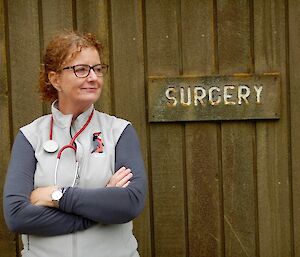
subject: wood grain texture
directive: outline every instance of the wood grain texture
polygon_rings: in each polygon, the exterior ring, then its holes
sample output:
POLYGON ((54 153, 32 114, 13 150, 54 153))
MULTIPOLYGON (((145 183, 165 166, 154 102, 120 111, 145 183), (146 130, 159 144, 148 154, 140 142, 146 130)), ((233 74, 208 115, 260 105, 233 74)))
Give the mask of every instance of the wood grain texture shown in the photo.
POLYGON ((258 196, 259 234, 260 256, 292 256, 291 219, 290 187, 289 148, 289 136, 288 97, 289 91, 286 76, 286 46, 285 42, 286 34, 285 27, 286 23, 285 10, 285 1, 281 0, 271 1, 254 1, 254 35, 255 73, 272 72, 280 72, 281 76, 282 92, 281 117, 278 122, 257 122, 257 152, 258 196))
MULTIPOLYGON (((7 67, 8 61, 7 50, 5 30, 6 22, 4 1, 0 1, 0 165, 0 191, 3 192, 3 187, 10 155, 11 143, 10 141, 11 137, 10 132, 11 126, 9 114, 9 106, 11 103, 9 97, 9 88, 7 72, 7 67)), ((6 257, 16 256, 16 248, 15 235, 8 231, 4 221, 2 203, 0 209, 0 250, 1 256, 6 257)), ((1 204, 2 202, 2 196, 1 198, 1 204)))
MULTIPOLYGON (((112 25, 111 23, 112 38, 111 45, 113 69, 114 105, 115 115, 130 120, 138 133, 146 166, 146 170, 148 170, 147 165, 148 156, 147 149, 147 126, 145 105, 145 86, 143 46, 143 10, 141 1, 123 0, 125 1, 111 1, 111 15, 112 25)), ((134 222, 134 232, 138 242, 139 252, 141 256, 152 257, 151 240, 150 207, 148 197, 146 206, 142 214, 134 222)))
POLYGON ((180 63, 179 48, 178 27, 177 19, 178 13, 178 1, 167 0, 161 1, 148 0, 145 1, 146 7, 146 16, 147 48, 147 54, 149 63, 148 66, 148 74, 152 76, 156 75, 173 76, 178 74, 180 70, 180 63))
MULTIPOLYGON (((249 122, 231 122, 227 123, 222 123, 221 131, 222 139, 222 158, 224 207, 225 247, 225 256, 255 256, 257 251, 257 242, 256 205, 255 196, 256 184, 255 163, 254 158, 255 154, 254 150, 255 126, 249 122)), ((251 57, 250 55, 251 51, 250 14, 250 6, 248 1, 217 1, 218 27, 218 41, 219 63, 219 70, 221 74, 248 72, 252 69, 251 57), (238 13, 238 18, 234 17, 238 13)))
POLYGON ((206 123, 202 124, 196 123, 186 124, 186 164, 187 168, 188 214, 189 242, 189 256, 193 257, 222 256, 224 239, 222 231, 222 209, 220 193, 220 179, 219 162, 220 154, 218 151, 218 126, 213 123, 206 123))
POLYGON ((254 195, 255 197, 255 185, 253 161, 254 158, 253 153, 255 133, 253 124, 242 123, 222 123, 222 129, 223 177, 224 211, 225 239, 225 256, 256 256, 256 240, 255 236, 256 228, 256 209, 254 195))
MULTIPOLYGON (((184 147, 182 140, 183 138, 184 129, 180 124, 158 125, 150 125, 151 158, 153 198, 153 208, 154 244, 155 250, 152 256, 159 257, 183 257, 187 255, 186 218, 184 198, 185 194, 184 175, 185 177, 184 160, 182 147, 184 147)), ((181 68, 180 41, 178 27, 178 23, 180 15, 179 10, 179 1, 160 1, 150 0, 145 2, 146 18, 147 60, 147 71, 149 76, 158 75, 173 76, 179 75, 181 68)))
POLYGON ((43 43, 45 49, 50 39, 58 33, 65 30, 72 30, 73 26, 72 7, 72 0, 67 0, 63 1, 57 0, 50 1, 46 0, 42 0, 42 19, 43 43))
MULTIPOLYGON (((219 125, 217 123, 199 122, 187 122, 185 125, 185 139, 186 159, 187 201, 186 205, 188 214, 187 227, 188 225, 188 235, 189 257, 203 257, 212 256, 221 257, 224 253, 224 238, 222 218, 222 196, 221 191, 222 175, 220 167, 221 160, 220 151, 218 148, 219 125)), ((214 10, 213 1, 181 1, 182 50, 183 62, 183 75, 207 75, 215 72, 214 55, 215 55, 214 42, 216 38, 214 32, 214 10)))
MULTIPOLYGON (((105 88, 100 101, 95 104, 98 109, 130 120, 138 132, 145 161, 148 161, 149 193, 146 207, 142 215, 135 221, 134 231, 138 240, 141 257, 242 257, 246 256, 267 257, 300 257, 300 197, 300 158, 300 118, 299 56, 300 52, 300 4, 295 0, 242 0, 238 1, 222 0, 174 0, 124 0, 120 1, 62 0, 0 0, 0 180, 0 190, 2 190, 13 137, 19 128, 49 110, 41 104, 37 91, 37 80, 41 53, 52 36, 65 28, 95 33, 104 46, 104 61, 110 65, 109 73, 105 79, 105 88), (157 124, 147 123, 147 87, 152 86, 148 79, 154 76, 203 76, 242 73, 260 74, 280 72, 281 84, 281 116, 279 121, 235 122, 171 122, 167 124, 157 124)), ((21 244, 13 233, 8 232, 1 213, 0 218, 0 255, 4 257, 20 256, 21 244)))
POLYGON ((95 34, 97 38, 103 46, 103 56, 101 61, 110 65, 108 72, 104 78, 104 87, 101 94, 100 100, 98 100, 95 106, 98 110, 111 114, 113 113, 112 92, 111 77, 111 70, 113 67, 113 63, 110 63, 110 48, 111 42, 109 42, 109 35, 110 31, 109 26, 110 13, 108 11, 108 6, 109 4, 107 0, 98 1, 90 0, 76 0, 76 19, 77 29, 82 32, 89 32, 95 34))
POLYGON ((249 14, 249 1, 247 0, 234 1, 224 0, 218 0, 217 2, 218 40, 218 46, 219 69, 222 74, 246 73, 251 71, 250 31, 249 14))
MULTIPOLYGON (((73 25, 72 14, 72 0, 62 1, 56 0, 52 1, 42 0, 41 5, 39 12, 40 22, 40 40, 41 56, 43 56, 46 48, 49 42, 54 36, 63 31, 72 30, 73 25)), ((51 113, 51 103, 44 103, 44 113, 51 113)), ((42 57, 41 60, 42 63, 42 57)))
POLYGON ((200 1, 194 0, 188 1, 181 1, 181 16, 182 38, 182 59, 184 75, 208 75, 216 72, 215 69, 214 57, 216 53, 214 47, 215 34, 214 29, 214 10, 213 1, 209 0, 200 1))
POLYGON ((16 134, 20 127, 32 121, 36 118, 41 115, 43 110, 41 101, 38 95, 37 89, 40 58, 39 31, 38 1, 27 1, 18 0, 14 1, 8 1, 8 11, 9 33, 8 37, 10 48, 10 68, 11 74, 9 74, 11 81, 12 103, 12 114, 14 135, 16 134))
POLYGON ((300 78, 300 65, 299 61, 300 51, 300 1, 289 1, 289 52, 290 68, 289 72, 290 80, 290 90, 289 95, 290 99, 290 103, 291 131, 291 158, 293 198, 293 218, 294 224, 293 228, 294 240, 294 252, 295 256, 300 256, 300 184, 300 176, 299 172, 300 168, 300 157, 299 159, 300 151, 300 121, 299 117, 300 109, 300 88, 299 84, 300 78))
POLYGON ((176 124, 151 125, 151 152, 152 170, 153 192, 154 224, 155 252, 155 257, 160 257, 175 256, 179 257, 186 256, 185 225, 184 200, 184 186, 183 182, 184 170, 184 161, 182 155, 183 144, 182 139, 182 128, 176 124))

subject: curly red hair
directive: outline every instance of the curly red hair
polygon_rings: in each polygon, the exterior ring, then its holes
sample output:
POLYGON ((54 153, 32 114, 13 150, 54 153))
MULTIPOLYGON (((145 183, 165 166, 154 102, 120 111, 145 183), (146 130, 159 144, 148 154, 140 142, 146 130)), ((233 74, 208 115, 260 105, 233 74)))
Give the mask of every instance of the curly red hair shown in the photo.
POLYGON ((53 101, 58 98, 58 94, 56 89, 52 85, 48 78, 48 75, 50 71, 59 72, 66 61, 69 61, 75 58, 82 48, 91 47, 95 48, 98 52, 101 58, 103 48, 94 35, 90 33, 81 34, 81 33, 73 31, 66 31, 59 34, 52 39, 49 43, 46 49, 40 71, 39 80, 39 90, 42 100, 47 101, 53 101))

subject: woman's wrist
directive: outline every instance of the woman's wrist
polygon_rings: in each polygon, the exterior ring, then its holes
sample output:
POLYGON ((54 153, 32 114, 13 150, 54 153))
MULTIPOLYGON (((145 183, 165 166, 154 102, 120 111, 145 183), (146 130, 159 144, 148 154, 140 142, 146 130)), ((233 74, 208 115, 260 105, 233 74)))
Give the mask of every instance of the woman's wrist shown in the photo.
POLYGON ((52 200, 52 193, 58 189, 58 187, 54 186, 49 186, 47 187, 39 187, 32 191, 30 198, 30 202, 35 205, 49 207, 55 207, 55 205, 53 201, 52 200))

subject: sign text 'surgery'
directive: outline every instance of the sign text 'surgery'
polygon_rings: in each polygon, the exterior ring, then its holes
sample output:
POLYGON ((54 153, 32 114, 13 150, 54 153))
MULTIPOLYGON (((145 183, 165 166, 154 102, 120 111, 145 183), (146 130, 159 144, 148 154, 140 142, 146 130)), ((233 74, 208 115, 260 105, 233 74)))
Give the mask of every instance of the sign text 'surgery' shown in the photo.
POLYGON ((227 76, 190 77, 170 78, 150 78, 148 90, 149 116, 149 120, 153 122, 176 121, 216 120, 236 120, 259 119, 278 119, 280 116, 280 84, 279 75, 270 75, 227 76))

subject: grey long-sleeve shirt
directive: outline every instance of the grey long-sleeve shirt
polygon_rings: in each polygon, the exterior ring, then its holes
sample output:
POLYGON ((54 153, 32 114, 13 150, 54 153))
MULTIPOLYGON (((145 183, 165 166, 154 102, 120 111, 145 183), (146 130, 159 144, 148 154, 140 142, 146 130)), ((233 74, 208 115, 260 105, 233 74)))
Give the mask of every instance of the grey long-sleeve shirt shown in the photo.
POLYGON ((123 166, 131 169, 133 176, 129 185, 125 188, 119 188, 115 187, 107 188, 90 189, 76 188, 68 188, 61 200, 59 209, 45 207, 32 205, 29 198, 33 188, 34 174, 37 161, 36 161, 33 148, 24 135, 20 131, 15 140, 10 163, 5 184, 3 202, 5 220, 10 230, 19 233, 49 236, 67 234, 86 229, 98 222, 105 224, 116 224, 128 222, 136 217, 142 210, 144 205, 147 186, 145 171, 144 166, 136 133, 132 126, 128 125, 123 132, 115 148, 116 154, 115 165, 116 171, 123 166))

